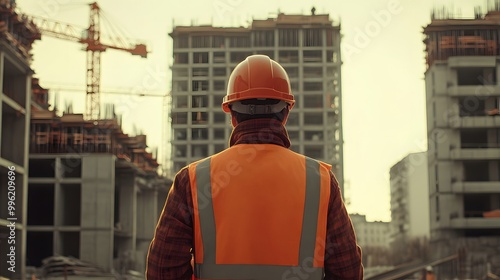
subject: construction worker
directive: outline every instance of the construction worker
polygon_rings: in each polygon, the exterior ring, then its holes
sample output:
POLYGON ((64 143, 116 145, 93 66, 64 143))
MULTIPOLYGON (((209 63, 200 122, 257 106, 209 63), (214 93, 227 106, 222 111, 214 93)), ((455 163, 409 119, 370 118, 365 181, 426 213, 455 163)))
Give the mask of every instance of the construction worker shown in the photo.
POLYGON ((223 111, 231 114, 233 129, 229 142, 229 148, 217 154, 190 164, 177 173, 168 196, 149 249, 146 276, 148 280, 165 279, 191 279, 193 272, 191 264, 191 249, 194 256, 194 279, 362 279, 361 249, 357 244, 354 230, 342 199, 338 183, 328 164, 301 155, 289 150, 290 142, 285 126, 289 113, 295 102, 286 72, 278 63, 263 55, 252 55, 236 66, 229 78, 227 92, 222 104, 223 111))
POLYGON ((434 275, 433 267, 431 266, 426 266, 425 270, 422 275, 421 279, 424 280, 436 280, 435 273, 434 275))

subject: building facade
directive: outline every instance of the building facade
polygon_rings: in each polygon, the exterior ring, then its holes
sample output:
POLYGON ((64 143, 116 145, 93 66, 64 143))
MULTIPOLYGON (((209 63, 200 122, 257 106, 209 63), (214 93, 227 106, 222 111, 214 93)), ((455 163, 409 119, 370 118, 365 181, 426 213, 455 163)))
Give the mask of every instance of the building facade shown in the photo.
POLYGON ((0 276, 11 278, 20 278, 25 276, 25 270, 22 264, 26 262, 27 208, 28 163, 29 141, 29 129, 31 106, 31 82, 33 71, 30 66, 31 60, 31 48, 33 41, 40 38, 40 34, 34 24, 15 11, 15 1, 0 1, 0 114, 0 206, 0 276))
POLYGON ((427 152, 409 154, 400 161, 390 168, 391 211, 391 240, 401 240, 406 242, 416 238, 429 238, 430 233, 428 171, 427 162, 427 152))
POLYGON ((356 237, 359 245, 363 248, 369 247, 388 248, 390 240, 390 222, 375 221, 371 222, 367 221, 365 215, 357 214, 350 214, 351 219, 356 233, 356 237))
POLYGON ((172 104, 170 111, 172 130, 172 159, 174 173, 187 164, 225 149, 231 132, 230 117, 221 110, 222 100, 226 93, 226 84, 231 72, 237 64, 251 54, 264 54, 280 63, 289 74, 292 90, 296 99, 296 104, 289 117, 287 127, 292 144, 291 148, 295 151, 331 164, 342 188, 343 185, 343 149, 341 93, 340 25, 335 25, 328 15, 290 15, 280 14, 276 17, 263 20, 253 20, 250 27, 221 28, 210 26, 176 26, 170 34, 173 40, 172 89, 172 104))
POLYGON ((431 240, 434 254, 440 257, 455 254, 458 248, 467 248, 469 265, 467 278, 484 277, 487 265, 497 276, 500 272, 500 218, 498 214, 500 207, 500 86, 500 64, 498 58, 500 54, 500 11, 496 10, 491 10, 485 15, 478 13, 472 19, 457 19, 433 16, 431 22, 424 29, 427 60, 427 68, 425 76, 427 107, 428 160, 431 240), (482 275, 471 275, 472 271, 484 271, 482 275), (484 268, 470 267, 478 263, 484 268))

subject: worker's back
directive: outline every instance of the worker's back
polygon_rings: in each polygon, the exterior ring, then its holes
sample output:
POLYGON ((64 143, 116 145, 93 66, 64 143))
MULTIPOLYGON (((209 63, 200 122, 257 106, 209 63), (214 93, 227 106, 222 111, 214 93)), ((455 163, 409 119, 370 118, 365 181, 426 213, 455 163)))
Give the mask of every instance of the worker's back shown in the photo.
MULTIPOLYGON (((195 212, 195 228, 201 228, 200 234, 195 234, 195 257, 196 269, 202 273, 207 264, 227 265, 256 264, 274 266, 281 275, 286 269, 301 265, 304 258, 309 257, 310 265, 319 268, 323 268, 324 248, 324 238, 317 240, 317 236, 325 237, 326 233, 326 220, 330 189, 330 174, 328 165, 303 156, 278 145, 268 144, 238 144, 206 160, 195 163, 189 167, 195 212)), ((245 269, 238 266, 239 271, 245 269)))

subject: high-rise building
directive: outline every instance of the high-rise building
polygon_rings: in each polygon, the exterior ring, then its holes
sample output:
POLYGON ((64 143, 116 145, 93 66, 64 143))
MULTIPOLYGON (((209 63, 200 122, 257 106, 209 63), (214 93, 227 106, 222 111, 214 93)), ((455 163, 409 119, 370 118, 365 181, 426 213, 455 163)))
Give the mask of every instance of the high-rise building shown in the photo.
POLYGON ((237 64, 251 54, 264 54, 280 63, 288 72, 292 89, 296 99, 296 104, 289 117, 287 127, 292 144, 292 150, 331 164, 341 186, 343 186, 343 161, 341 89, 340 25, 334 24, 327 14, 317 15, 313 10, 311 15, 290 15, 280 14, 276 17, 263 20, 254 20, 249 27, 226 28, 209 26, 176 26, 170 34, 173 40, 172 91, 172 105, 170 111, 172 130, 172 152, 173 172, 194 161, 221 151, 228 146, 228 140, 231 132, 230 119, 221 109, 222 100, 226 93, 226 84, 231 72, 237 64))
MULTIPOLYGON (((486 271, 487 265, 495 273, 500 273, 500 211, 500 86, 500 63, 498 59, 500 54, 500 11, 496 4, 486 15, 476 12, 475 17, 470 19, 453 19, 444 14, 433 14, 431 23, 424 27, 427 67, 425 75, 427 106, 428 161, 431 244, 434 254, 440 257, 456 253, 458 248, 467 248, 468 271, 486 271)), ((464 275, 468 278, 483 277, 487 274, 480 275, 464 275)))
POLYGON ((390 172, 391 208, 391 222, 392 228, 391 233, 391 237, 394 241, 398 240, 403 242, 407 242, 417 238, 423 239, 428 238, 430 234, 429 225, 429 202, 428 179, 427 152, 410 153, 400 161, 391 167, 390 172))

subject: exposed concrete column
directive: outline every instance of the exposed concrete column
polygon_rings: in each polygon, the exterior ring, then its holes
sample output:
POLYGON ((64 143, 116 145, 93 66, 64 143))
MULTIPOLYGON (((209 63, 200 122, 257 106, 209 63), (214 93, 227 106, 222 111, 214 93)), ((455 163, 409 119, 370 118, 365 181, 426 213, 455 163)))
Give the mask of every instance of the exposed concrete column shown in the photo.
POLYGON ((147 188, 141 188, 137 196, 137 233, 135 257, 135 269, 141 273, 145 273, 146 260, 148 249, 151 241, 154 235, 154 232, 157 220, 157 191, 149 184, 147 188))
MULTIPOLYGON (((119 188, 119 221, 122 231, 124 231, 126 236, 132 238, 133 241, 136 237, 137 221, 136 223, 137 209, 137 201, 136 197, 137 195, 135 178, 136 178, 135 174, 130 171, 126 173, 121 173, 117 179, 117 188, 119 188)), ((130 241, 125 247, 124 249, 133 251, 135 246, 134 242, 130 241)))
MULTIPOLYGON (((1 90, 0 99, 0 104, 3 104, 3 99, 2 101, 3 95, 3 86, 4 80, 3 82, 4 72, 4 65, 5 57, 4 59, 5 54, 0 49, 0 92, 1 90)), ((4 106, 1 106, 0 109, 0 124, 2 124, 2 119, 3 111, 2 107, 4 106)), ((1 153, 2 141, 2 137, 0 137, 0 151, 1 153)), ((2 125, 0 125, 0 135, 2 135, 2 125)))
POLYGON ((113 267, 114 222, 114 197, 115 175, 115 156, 108 154, 104 155, 87 156, 82 158, 82 196, 80 247, 80 258, 85 261, 97 264, 107 271, 111 271, 113 267))

